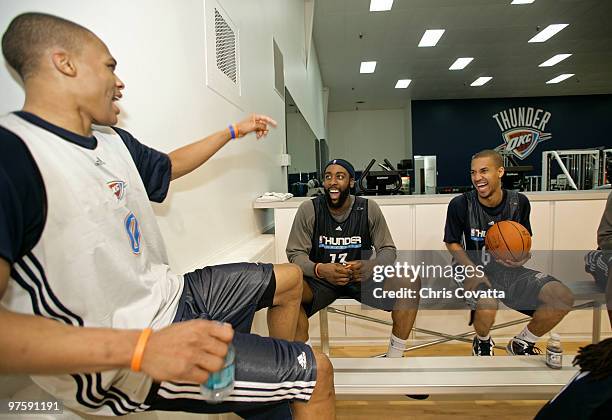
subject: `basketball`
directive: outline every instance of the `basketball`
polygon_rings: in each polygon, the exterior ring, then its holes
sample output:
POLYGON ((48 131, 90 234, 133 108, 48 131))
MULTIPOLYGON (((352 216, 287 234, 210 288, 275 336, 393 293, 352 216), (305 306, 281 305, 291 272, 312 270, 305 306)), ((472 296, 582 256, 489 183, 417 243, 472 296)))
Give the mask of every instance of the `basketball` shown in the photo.
POLYGON ((485 238, 485 244, 487 249, 496 260, 521 261, 528 256, 531 246, 531 236, 528 230, 522 224, 512 221, 501 221, 488 228, 485 238))

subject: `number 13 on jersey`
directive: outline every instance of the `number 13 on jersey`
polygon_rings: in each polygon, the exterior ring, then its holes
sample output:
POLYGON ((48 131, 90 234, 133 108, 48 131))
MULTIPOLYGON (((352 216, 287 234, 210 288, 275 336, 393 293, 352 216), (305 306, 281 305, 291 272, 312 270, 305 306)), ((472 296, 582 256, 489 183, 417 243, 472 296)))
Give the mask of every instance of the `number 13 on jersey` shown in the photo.
POLYGON ((338 254, 330 254, 331 262, 332 263, 338 263, 345 264, 347 263, 346 258, 348 254, 349 253, 342 253, 338 254))

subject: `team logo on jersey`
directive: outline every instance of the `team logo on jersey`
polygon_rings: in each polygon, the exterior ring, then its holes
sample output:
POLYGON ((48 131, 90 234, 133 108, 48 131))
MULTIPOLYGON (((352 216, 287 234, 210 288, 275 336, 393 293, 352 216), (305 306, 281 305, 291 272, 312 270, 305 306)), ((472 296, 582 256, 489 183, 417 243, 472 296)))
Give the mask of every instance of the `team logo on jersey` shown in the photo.
POLYGON ((529 156, 534 150, 538 144, 552 137, 551 133, 544 132, 546 125, 551 117, 551 113, 543 110, 530 107, 519 107, 517 108, 510 108, 493 115, 493 117, 501 130, 504 143, 496 147, 497 151, 510 153, 522 160, 529 156))
POLYGON ((134 254, 139 254, 141 250, 141 239, 142 237, 138 221, 136 217, 133 213, 129 213, 126 217, 124 222, 124 226, 129 238, 130 246, 134 254))
POLYGON ((470 232, 470 236, 471 240, 481 242, 479 241, 484 241, 484 239, 486 235, 486 230, 471 228, 470 232))
POLYGON ((297 358, 297 360, 301 367, 305 370, 307 369, 307 362, 305 352, 302 352, 297 358))
POLYGON ((341 226, 336 226, 338 227, 334 230, 338 231, 342 231, 342 230, 341 226))
POLYGON ((107 185, 111 190, 119 201, 123 199, 125 195, 125 192, 127 187, 127 183, 123 181, 117 180, 108 182, 107 181, 107 185))
POLYGON ((319 240, 319 248, 332 249, 361 248, 362 240, 360 236, 344 237, 331 237, 320 235, 319 240))

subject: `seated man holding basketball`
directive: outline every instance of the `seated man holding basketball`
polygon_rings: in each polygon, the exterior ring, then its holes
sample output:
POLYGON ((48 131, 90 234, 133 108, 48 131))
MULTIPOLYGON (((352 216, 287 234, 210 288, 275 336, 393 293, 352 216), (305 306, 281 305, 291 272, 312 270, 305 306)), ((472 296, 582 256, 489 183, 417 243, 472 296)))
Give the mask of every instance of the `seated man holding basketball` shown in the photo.
MULTIPOLYGON (((471 180, 475 189, 456 197, 449 203, 444 238, 448 250, 452 253, 454 262, 465 266, 483 265, 485 276, 468 278, 459 285, 469 291, 493 289, 504 292, 503 304, 533 318, 528 325, 507 344, 507 352, 512 355, 534 355, 540 353, 535 343, 561 321, 572 308, 573 298, 571 291, 554 277, 523 267, 530 257, 528 251, 517 258, 495 259, 485 250, 485 233, 495 223, 506 220, 518 222, 531 234, 530 215, 530 204, 526 196, 515 191, 502 189, 501 181, 504 171, 502 156, 492 150, 484 150, 471 157, 471 180)), ((485 297, 478 299, 465 299, 472 311, 471 318, 476 334, 473 341, 472 354, 478 356, 493 356, 494 343, 489 333, 494 321, 498 306, 497 299, 485 297)), ((516 245, 510 243, 508 249, 517 249, 516 245)))

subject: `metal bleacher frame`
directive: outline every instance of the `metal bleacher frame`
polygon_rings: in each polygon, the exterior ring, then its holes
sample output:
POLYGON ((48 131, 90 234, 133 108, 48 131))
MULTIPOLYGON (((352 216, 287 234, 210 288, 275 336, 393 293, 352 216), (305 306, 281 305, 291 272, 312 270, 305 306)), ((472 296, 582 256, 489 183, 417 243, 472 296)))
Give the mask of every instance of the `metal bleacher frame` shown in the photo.
MULTIPOLYGON (((601 338, 601 317, 602 307, 605 303, 605 294, 598 290, 594 282, 582 281, 568 285, 574 294, 575 301, 582 302, 574 306, 573 310, 592 308, 592 343, 598 343, 601 338)), ((333 313, 380 324, 391 326, 393 322, 339 309, 333 306, 356 306, 362 304, 354 299, 338 299, 330 306, 319 311, 321 351, 329 356, 330 355, 328 314, 333 313)), ((413 331, 438 337, 437 339, 409 347, 405 351, 410 351, 451 341, 460 341, 472 343, 471 337, 476 333, 472 330, 458 334, 448 334, 431 330, 413 327, 413 331)), ((501 329, 506 327, 529 322, 532 318, 527 316, 516 320, 494 325, 491 330, 501 329)), ((495 348, 506 349, 502 345, 495 348)))

